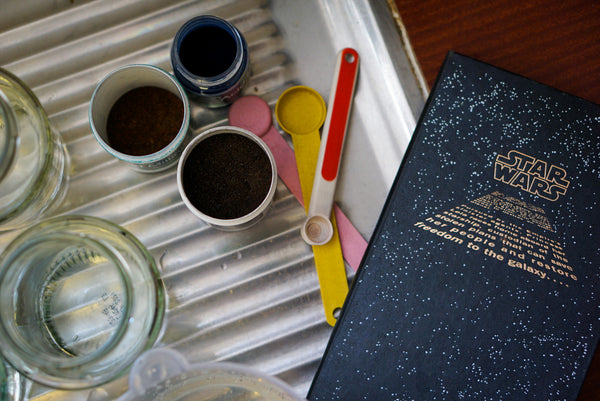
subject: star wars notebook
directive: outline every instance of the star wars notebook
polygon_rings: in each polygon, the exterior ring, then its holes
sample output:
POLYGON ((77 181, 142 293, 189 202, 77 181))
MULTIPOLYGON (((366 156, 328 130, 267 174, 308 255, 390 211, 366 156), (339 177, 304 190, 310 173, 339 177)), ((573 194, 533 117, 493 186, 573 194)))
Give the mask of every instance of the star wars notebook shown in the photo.
POLYGON ((308 397, 312 400, 575 400, 596 347, 600 330, 600 106, 467 57, 450 52, 432 90, 334 332, 308 397))

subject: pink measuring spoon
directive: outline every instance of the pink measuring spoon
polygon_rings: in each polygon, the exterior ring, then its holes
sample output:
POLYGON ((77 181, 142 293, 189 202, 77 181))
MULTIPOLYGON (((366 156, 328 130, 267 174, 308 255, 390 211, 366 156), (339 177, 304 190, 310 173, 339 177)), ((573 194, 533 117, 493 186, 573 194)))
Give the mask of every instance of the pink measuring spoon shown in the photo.
MULTIPOLYGON (((261 97, 250 95, 241 97, 230 106, 229 113, 229 124, 246 129, 260 137, 269 147, 275 159, 279 175, 283 182, 303 206, 303 200, 298 172, 294 152, 284 138, 272 124, 272 114, 269 106, 261 97)), ((342 251, 344 258, 353 269, 357 270, 367 247, 367 243, 338 206, 334 204, 334 211, 336 218, 342 251)))
POLYGON ((303 204, 302 194, 296 165, 294 152, 277 130, 272 124, 271 110, 268 104, 260 97, 251 95, 239 98, 230 106, 228 117, 231 125, 246 129, 260 137, 267 145, 275 157, 278 173, 280 177, 295 197, 303 204))

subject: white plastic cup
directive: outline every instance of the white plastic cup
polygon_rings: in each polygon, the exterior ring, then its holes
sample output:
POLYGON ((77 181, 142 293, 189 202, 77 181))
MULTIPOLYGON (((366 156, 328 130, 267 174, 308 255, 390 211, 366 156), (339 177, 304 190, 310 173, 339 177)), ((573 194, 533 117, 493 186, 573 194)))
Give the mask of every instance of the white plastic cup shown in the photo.
POLYGON ((275 401, 307 401, 302 398, 286 383, 279 379, 247 366, 229 362, 217 362, 190 364, 184 356, 179 352, 169 348, 156 348, 146 352, 137 359, 129 374, 129 390, 119 397, 117 401, 147 401, 151 400, 176 401, 196 399, 216 401, 225 399, 275 401))
POLYGON ((93 93, 89 108, 89 119, 92 133, 103 149, 116 158, 127 163, 136 170, 143 172, 156 172, 164 170, 176 164, 188 140, 190 114, 188 98, 184 90, 177 80, 169 73, 155 66, 142 64, 134 64, 121 67, 113 71, 100 81, 93 93), (107 120, 112 107, 119 98, 130 90, 146 86, 151 86, 165 89, 177 96, 183 103, 184 113, 179 132, 167 146, 156 152, 146 155, 138 156, 130 155, 117 151, 109 145, 107 133, 107 120))
POLYGON ((249 131, 241 128, 229 126, 224 126, 210 129, 200 134, 189 143, 183 152, 178 165, 177 178, 178 189, 184 203, 193 214, 210 225, 217 228, 228 231, 233 231, 247 228, 257 223, 266 213, 271 204, 276 191, 278 175, 274 157, 266 144, 257 136, 249 131), (197 208, 194 203, 188 196, 185 189, 183 175, 186 168, 186 162, 192 151, 203 141, 215 135, 221 135, 224 134, 233 134, 240 135, 251 140, 259 146, 268 158, 271 167, 269 188, 261 203, 255 209, 244 215, 233 218, 219 218, 212 216, 197 208))

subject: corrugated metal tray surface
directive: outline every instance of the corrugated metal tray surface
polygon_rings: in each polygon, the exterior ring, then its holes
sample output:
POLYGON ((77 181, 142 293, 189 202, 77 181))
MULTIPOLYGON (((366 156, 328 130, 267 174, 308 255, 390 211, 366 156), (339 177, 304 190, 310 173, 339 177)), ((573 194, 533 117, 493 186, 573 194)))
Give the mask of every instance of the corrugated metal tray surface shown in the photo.
MULTIPOLYGON (((87 107, 96 83, 116 67, 132 63, 154 64, 171 72, 169 52, 173 35, 186 20, 199 14, 214 14, 228 19, 242 31, 249 43, 253 74, 245 93, 260 95, 273 106, 281 92, 291 85, 301 84, 312 86, 327 100, 336 52, 347 45, 356 48, 362 56, 359 84, 336 197, 338 203, 367 240, 370 236, 409 139, 423 101, 385 1, 350 0, 272 1, 251 0, 233 1, 120 0, 70 1, 5 0, 0 18, 0 65, 19 76, 35 91, 66 143, 72 160, 69 191, 58 213, 85 214, 106 218, 132 231, 151 251, 159 264, 168 293, 168 308, 163 332, 157 346, 169 345, 182 352, 193 362, 227 360, 246 364, 278 376, 292 385, 302 395, 306 394, 332 330, 325 321, 311 248, 302 241, 299 231, 305 211, 280 181, 272 209, 260 224, 241 232, 222 232, 209 227, 189 214, 178 195, 174 169, 158 174, 139 174, 113 159, 94 141, 88 124, 87 107)), ((96 389, 70 392, 52 390, 24 381, 22 398, 41 400, 86 400, 113 399, 126 390, 126 380, 122 378, 96 389)), ((226 109, 209 111, 193 105, 192 124, 194 135, 209 127, 226 123, 226 109)), ((0 235, 0 249, 4 249, 16 232, 0 235)), ((354 271, 347 267, 349 280, 354 271)))

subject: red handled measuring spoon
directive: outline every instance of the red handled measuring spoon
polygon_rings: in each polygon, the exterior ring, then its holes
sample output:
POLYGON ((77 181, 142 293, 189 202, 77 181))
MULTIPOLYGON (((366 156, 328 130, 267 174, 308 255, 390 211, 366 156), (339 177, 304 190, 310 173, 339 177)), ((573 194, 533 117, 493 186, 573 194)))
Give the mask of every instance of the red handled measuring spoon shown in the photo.
POLYGON ((331 240, 334 230, 331 220, 331 213, 343 146, 344 144, 357 79, 359 63, 359 56, 355 49, 345 48, 338 54, 327 114, 322 133, 320 148, 307 215, 307 219, 301 231, 303 239, 311 245, 323 245, 331 240))

